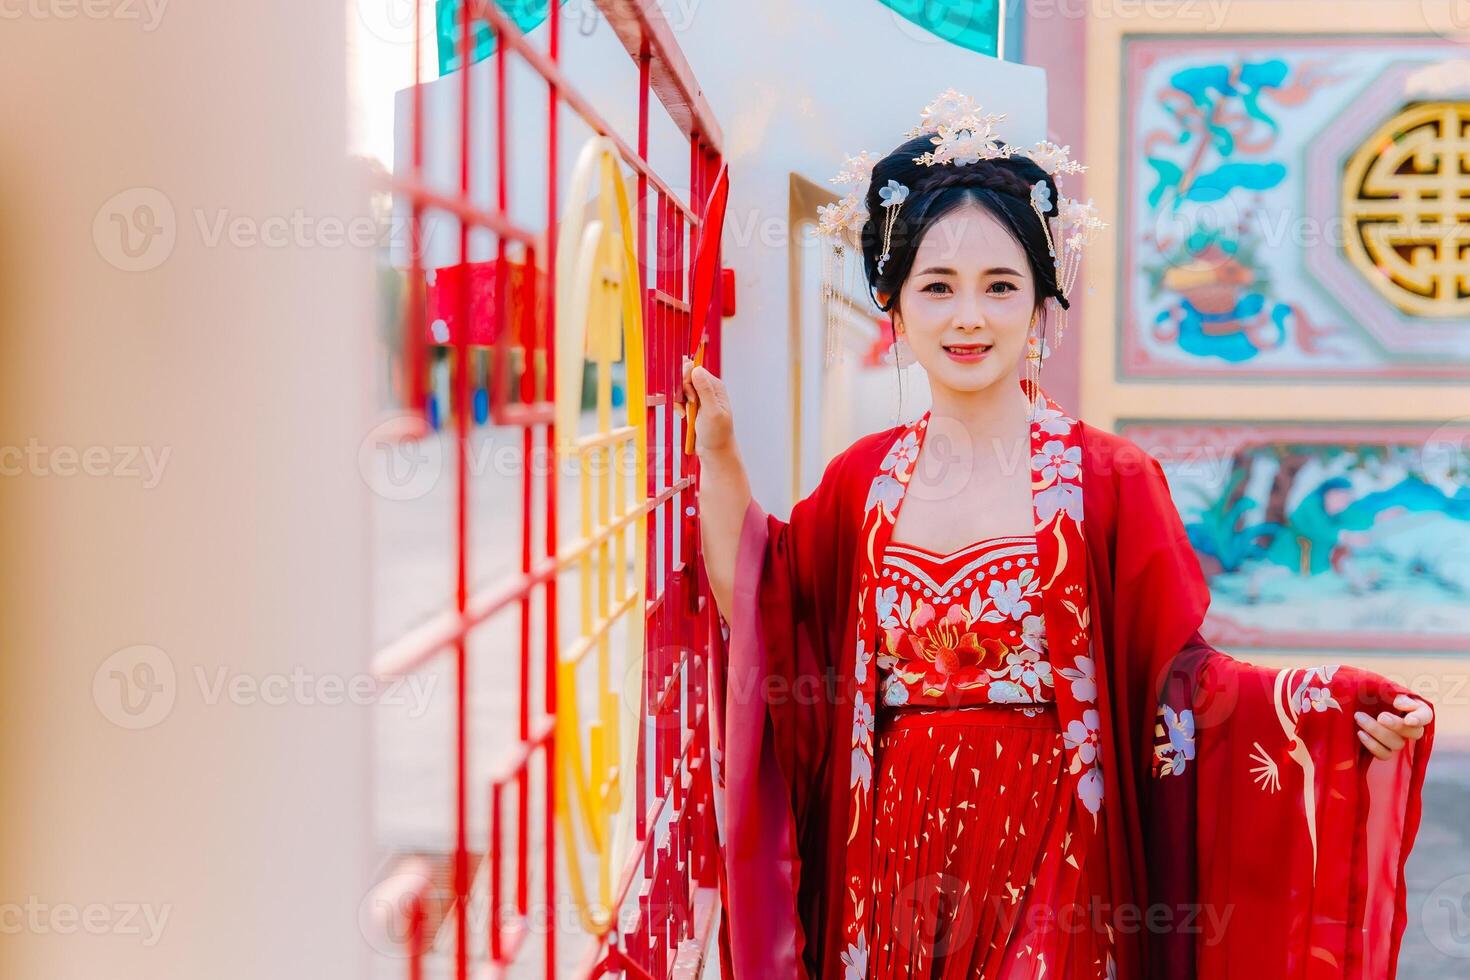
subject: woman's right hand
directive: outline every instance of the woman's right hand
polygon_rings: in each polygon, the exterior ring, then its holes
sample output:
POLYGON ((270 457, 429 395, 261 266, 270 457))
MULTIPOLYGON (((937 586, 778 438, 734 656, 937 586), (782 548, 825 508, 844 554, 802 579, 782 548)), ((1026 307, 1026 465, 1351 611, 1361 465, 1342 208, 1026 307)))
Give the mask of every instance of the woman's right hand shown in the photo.
POLYGON ((693 405, 695 410, 695 452, 701 456, 726 452, 734 448, 734 435, 733 420, 728 392, 722 381, 701 365, 696 368, 692 358, 685 356, 682 369, 682 379, 684 403, 693 405))
POLYGON ((687 417, 687 412, 695 412, 693 427, 699 474, 695 495, 698 505, 702 560, 716 607, 727 620, 733 613, 734 582, 743 527, 752 502, 749 480, 736 446, 730 400, 723 382, 702 366, 695 367, 692 358, 685 358, 682 368, 682 388, 676 410, 687 417))

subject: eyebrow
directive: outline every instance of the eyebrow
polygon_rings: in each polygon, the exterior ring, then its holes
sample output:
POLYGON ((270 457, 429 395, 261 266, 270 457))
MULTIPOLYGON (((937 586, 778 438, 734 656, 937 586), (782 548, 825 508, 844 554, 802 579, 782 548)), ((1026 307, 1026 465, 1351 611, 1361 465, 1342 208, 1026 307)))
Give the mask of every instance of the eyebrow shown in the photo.
MULTIPOLYGON (((919 275, 934 274, 941 275, 957 275, 956 270, 949 267, 943 267, 931 266, 916 274, 919 275)), ((994 275, 1005 275, 1019 276, 1023 274, 1009 267, 995 267, 984 271, 983 275, 987 276, 994 275)))

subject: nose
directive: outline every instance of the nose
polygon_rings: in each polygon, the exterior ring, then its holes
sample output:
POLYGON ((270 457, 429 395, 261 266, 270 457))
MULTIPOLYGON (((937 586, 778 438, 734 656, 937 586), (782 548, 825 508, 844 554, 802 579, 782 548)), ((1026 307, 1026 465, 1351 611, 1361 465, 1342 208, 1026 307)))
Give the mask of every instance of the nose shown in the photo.
POLYGON ((980 298, 972 293, 967 292, 962 299, 956 306, 956 326, 963 330, 972 330, 979 329, 985 326, 986 322, 980 298))

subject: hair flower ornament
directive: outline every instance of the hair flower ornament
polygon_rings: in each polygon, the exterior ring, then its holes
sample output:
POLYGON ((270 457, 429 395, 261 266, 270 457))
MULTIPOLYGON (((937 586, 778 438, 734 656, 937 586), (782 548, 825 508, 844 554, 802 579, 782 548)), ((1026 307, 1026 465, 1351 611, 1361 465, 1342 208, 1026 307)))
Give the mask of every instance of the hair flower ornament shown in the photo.
POLYGON ((908 187, 891 178, 885 186, 879 189, 879 193, 883 207, 893 207, 899 205, 907 198, 909 191, 908 187))
POLYGON ((884 187, 879 189, 881 205, 886 211, 883 235, 883 249, 877 264, 878 273, 882 273, 884 266, 890 255, 891 235, 898 208, 908 196, 909 188, 896 180, 890 178, 884 187))
MULTIPOLYGON (((1044 139, 1025 149, 1000 141, 995 128, 1005 114, 987 113, 971 98, 950 87, 921 110, 918 123, 905 134, 910 142, 927 135, 928 149, 910 159, 921 168, 968 168, 987 162, 1003 168, 1026 168, 1027 160, 1051 179, 1029 181, 1029 203, 1040 221, 1055 272, 1056 295, 1047 294, 1044 302, 1056 304, 1057 333, 1054 345, 1037 344, 1042 352, 1060 343, 1069 305, 1067 298, 1077 277, 1082 251, 1105 226, 1089 198, 1084 204, 1064 194, 1061 178, 1085 172, 1086 166, 1070 158, 1070 147, 1044 139)), ((822 267, 822 293, 827 315, 826 357, 829 364, 841 353, 835 337, 842 317, 856 308, 855 298, 863 289, 863 252, 871 199, 884 209, 881 230, 876 222, 866 243, 871 249, 875 240, 881 241, 867 288, 870 298, 877 279, 888 271, 893 235, 900 226, 902 208, 911 196, 926 201, 924 177, 903 181, 887 177, 873 189, 873 169, 882 161, 892 172, 892 162, 865 151, 845 158, 844 166, 830 182, 850 188, 836 203, 818 207, 818 230, 825 242, 822 267)), ((992 190, 1004 183, 980 185, 992 190)))
POLYGON ((1049 229, 1047 225, 1046 214, 1050 211, 1052 206, 1050 186, 1044 180, 1038 180, 1032 185, 1030 197, 1030 201, 1041 222, 1043 230, 1046 234, 1049 255, 1055 258, 1055 249, 1050 237, 1049 229))
POLYGON ((857 237, 868 217, 862 197, 878 159, 866 151, 862 151, 856 156, 847 156, 844 168, 835 176, 829 179, 830 183, 847 185, 852 188, 836 204, 819 206, 818 211, 819 232, 826 237, 836 239, 846 239, 853 244, 859 244, 857 237))
POLYGON ((1035 144, 1026 155, 1053 178, 1062 174, 1074 174, 1084 172, 1087 168, 1083 165, 1070 159, 1070 146, 1059 146, 1051 141, 1043 140, 1035 144))

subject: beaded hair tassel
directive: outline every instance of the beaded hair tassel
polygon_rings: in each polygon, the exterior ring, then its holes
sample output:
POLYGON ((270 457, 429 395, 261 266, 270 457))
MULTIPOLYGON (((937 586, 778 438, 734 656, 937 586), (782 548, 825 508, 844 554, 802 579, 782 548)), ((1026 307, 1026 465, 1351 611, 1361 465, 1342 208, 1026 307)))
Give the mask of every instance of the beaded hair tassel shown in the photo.
MULTIPOLYGON (((865 150, 855 156, 847 156, 844 168, 829 182, 854 188, 835 204, 818 206, 818 229, 823 242, 822 298, 826 313, 824 364, 830 366, 842 356, 838 335, 844 307, 861 294, 862 266, 861 232, 868 216, 862 199, 877 158, 865 150)), ((887 209, 890 216, 896 216, 896 207, 887 209)), ((888 240, 885 236, 885 253, 888 240)))

